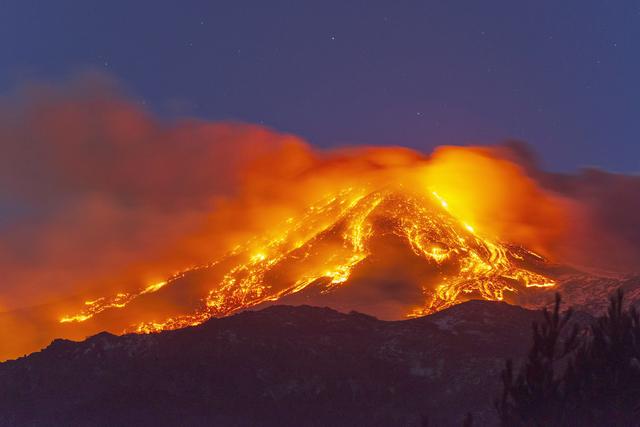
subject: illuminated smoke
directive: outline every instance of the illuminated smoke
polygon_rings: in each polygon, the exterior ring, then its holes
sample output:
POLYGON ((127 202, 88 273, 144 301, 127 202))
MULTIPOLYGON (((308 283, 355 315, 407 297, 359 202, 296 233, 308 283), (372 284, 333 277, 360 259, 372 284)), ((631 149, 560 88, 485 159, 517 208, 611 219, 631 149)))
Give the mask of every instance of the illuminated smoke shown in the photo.
POLYGON ((295 137, 252 125, 184 120, 166 123, 140 108, 108 84, 89 79, 64 88, 39 87, 4 102, 0 110, 0 156, 1 208, 5 211, 0 248, 0 269, 3 273, 0 296, 0 309, 6 310, 46 303, 35 316, 30 310, 0 315, 4 330, 21 330, 20 339, 0 338, 12 344, 5 355, 35 349, 57 335, 80 337, 107 327, 118 333, 122 319, 108 313, 126 309, 131 318, 124 323, 148 330, 197 323, 212 314, 225 315, 242 298, 256 305, 278 294, 259 289, 266 281, 291 293, 325 277, 330 289, 348 282, 401 279, 418 284, 414 293, 399 285, 377 293, 361 291, 362 287, 342 286, 332 301, 343 309, 358 308, 389 317, 424 313, 444 306, 470 288, 462 272, 480 272, 472 290, 478 296, 497 299, 507 287, 547 285, 550 279, 518 264, 518 257, 538 257, 537 253, 556 263, 571 263, 628 271, 640 258, 638 203, 640 192, 639 178, 596 172, 565 176, 543 172, 518 146, 470 147, 440 147, 431 155, 397 147, 366 147, 320 151, 295 137), (452 237, 468 239, 479 259, 450 251, 466 246, 440 245, 415 233, 410 224, 424 220, 387 214, 398 223, 387 229, 400 235, 411 253, 442 269, 430 270, 410 263, 400 253, 392 251, 393 241, 369 239, 375 214, 382 207, 357 204, 368 200, 388 207, 392 196, 400 194, 402 202, 438 212, 456 223, 452 237), (334 239, 317 246, 322 262, 292 263, 280 271, 277 244, 288 245, 286 255, 294 257, 296 244, 312 239, 316 230, 333 225, 350 211, 353 216, 334 239), (202 306, 188 308, 193 318, 176 316, 190 300, 176 290, 188 281, 202 306), (458 272, 445 283, 424 283, 423 276, 448 269, 458 272), (308 210, 329 201, 337 205, 326 215, 310 215, 308 210), (194 266, 208 272, 219 261, 222 276, 187 274, 194 266), (286 240, 271 246, 267 243, 286 233, 286 240), (367 276, 355 274, 356 270, 374 272, 367 276), (404 291, 419 296, 403 299, 404 291), (408 301, 414 301, 412 312, 407 313, 408 301))

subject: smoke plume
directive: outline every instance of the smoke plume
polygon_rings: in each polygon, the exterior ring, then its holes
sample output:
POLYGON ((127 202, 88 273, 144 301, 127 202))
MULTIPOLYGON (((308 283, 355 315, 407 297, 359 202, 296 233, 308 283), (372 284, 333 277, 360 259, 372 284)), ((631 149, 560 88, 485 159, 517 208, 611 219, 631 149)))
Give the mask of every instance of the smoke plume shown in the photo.
POLYGON ((124 96, 112 83, 90 77, 65 86, 34 86, 0 102, 0 271, 4 272, 0 286, 0 311, 54 301, 96 289, 121 290, 136 289, 164 278, 174 271, 211 260, 244 241, 299 213, 319 199, 349 186, 374 189, 392 183, 436 191, 447 199, 451 209, 483 233, 536 250, 557 262, 620 271, 637 270, 640 257, 640 178, 587 169, 576 174, 549 174, 538 167, 535 158, 523 144, 506 144, 489 147, 442 147, 429 154, 398 147, 363 147, 319 151, 297 137, 252 125, 236 123, 214 123, 191 119, 168 121, 155 116, 124 96))

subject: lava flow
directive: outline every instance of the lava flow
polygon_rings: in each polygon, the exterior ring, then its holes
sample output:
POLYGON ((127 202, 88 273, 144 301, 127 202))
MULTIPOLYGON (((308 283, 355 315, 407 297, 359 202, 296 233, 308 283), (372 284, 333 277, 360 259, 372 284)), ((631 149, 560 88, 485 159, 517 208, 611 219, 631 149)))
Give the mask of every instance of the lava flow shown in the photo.
POLYGON ((60 322, 83 322, 106 310, 122 309, 135 300, 180 284, 180 279, 201 270, 219 270, 219 278, 201 298, 200 305, 191 312, 162 319, 146 320, 130 326, 127 331, 151 332, 197 325, 212 317, 220 317, 260 304, 276 301, 315 288, 319 296, 329 295, 343 287, 353 286, 350 279, 356 270, 367 271, 366 260, 376 255, 374 247, 386 247, 396 242, 410 249, 410 254, 422 263, 428 274, 418 278, 422 300, 404 310, 403 317, 422 316, 448 307, 473 296, 491 300, 504 300, 506 291, 516 293, 525 287, 553 287, 554 281, 533 270, 529 265, 546 262, 542 257, 522 247, 508 244, 487 237, 450 211, 447 201, 435 191, 419 193, 400 187, 372 191, 349 188, 335 194, 310 207, 300 217, 287 219, 277 233, 263 238, 256 238, 237 248, 220 260, 179 272, 165 281, 150 286, 137 293, 120 293, 114 296, 85 302, 86 308, 80 313, 63 317, 60 322))

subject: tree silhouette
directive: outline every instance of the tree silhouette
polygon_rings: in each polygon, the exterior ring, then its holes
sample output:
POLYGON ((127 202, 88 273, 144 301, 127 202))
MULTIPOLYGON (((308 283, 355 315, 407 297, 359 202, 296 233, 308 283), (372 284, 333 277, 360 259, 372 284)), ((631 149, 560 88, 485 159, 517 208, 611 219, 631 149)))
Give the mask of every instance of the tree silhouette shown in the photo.
POLYGON ((561 296, 557 293, 555 303, 552 313, 545 308, 543 312, 544 320, 541 324, 533 323, 533 343, 525 363, 518 374, 514 375, 513 361, 508 360, 502 374, 503 392, 501 398, 495 403, 502 425, 544 426, 563 425, 564 403, 562 385, 563 379, 559 371, 561 363, 576 347, 578 330, 576 326, 566 338, 560 339, 572 315, 572 311, 568 310, 564 315, 560 314, 561 296))
POLYGON ((581 331, 574 325, 569 332, 567 328, 572 313, 569 309, 564 315, 560 315, 560 297, 556 295, 556 301, 553 312, 544 311, 544 320, 541 325, 533 324, 533 344, 524 364, 515 376, 512 361, 508 361, 502 374, 503 394, 496 402, 496 408, 503 426, 560 426, 571 425, 594 426, 627 426, 640 425, 638 420, 640 396, 640 316, 634 307, 624 310, 623 292, 619 290, 611 297, 608 310, 589 327, 581 331))
POLYGON ((599 318, 591 327, 585 343, 579 347, 566 374, 567 390, 571 395, 573 413, 581 415, 587 425, 638 425, 637 415, 640 398, 640 317, 634 306, 624 311, 623 304, 623 291, 619 290, 610 299, 610 304, 607 313, 599 318))

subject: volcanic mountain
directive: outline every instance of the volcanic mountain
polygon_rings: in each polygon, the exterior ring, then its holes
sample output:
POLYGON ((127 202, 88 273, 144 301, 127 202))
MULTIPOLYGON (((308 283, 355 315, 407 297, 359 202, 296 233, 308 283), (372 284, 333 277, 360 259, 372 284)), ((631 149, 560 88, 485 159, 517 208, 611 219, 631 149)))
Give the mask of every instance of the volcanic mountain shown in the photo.
MULTIPOLYGON (((161 331, 197 325, 212 317, 223 317, 250 308, 261 308, 274 304, 327 306, 345 312, 355 310, 387 320, 397 320, 430 314, 470 299, 503 300, 530 308, 538 308, 549 303, 554 292, 568 282, 571 298, 565 300, 572 305, 574 299, 588 310, 591 300, 579 284, 586 280, 604 286, 600 298, 622 283, 619 279, 602 280, 553 264, 526 248, 487 237, 450 211, 447 201, 436 192, 418 192, 399 187, 366 192, 350 188, 327 197, 309 208, 299 217, 286 219, 281 225, 233 250, 225 256, 205 265, 191 267, 168 278, 137 291, 123 291, 110 296, 88 295, 55 304, 0 315, 0 329, 7 331, 30 329, 19 338, 11 338, 12 347, 4 350, 1 358, 14 357, 38 349, 58 337, 78 339, 106 330, 113 333, 161 331)), ((634 290, 639 280, 630 277, 627 281, 634 290)))
MULTIPOLYGON (((437 425, 459 425, 468 410, 481 425, 497 424, 491 401, 499 391, 499 375, 506 357, 521 360, 528 344, 531 321, 542 319, 539 312, 499 302, 467 300, 504 300, 529 308, 544 306, 557 289, 565 295, 565 302, 587 312, 599 312, 609 293, 622 284, 633 301, 640 301, 640 278, 599 278, 551 263, 526 248, 490 238, 451 212, 447 202, 436 192, 423 193, 394 189, 360 193, 349 188, 310 207, 298 218, 290 218, 265 235, 252 240, 209 264, 192 267, 142 289, 65 303, 78 306, 76 312, 60 313, 57 305, 0 314, 0 326, 12 346, 0 356, 13 357, 49 343, 55 336, 78 339, 106 330, 123 336, 101 333, 79 343, 59 338, 42 351, 0 365, 0 425, 120 424, 193 425, 422 425, 424 415, 437 425), (29 324, 38 335, 13 332, 29 324)), ((577 322, 592 322, 589 313, 578 313, 577 322)))
POLYGON ((290 218, 277 230, 237 248, 225 257, 210 264, 189 269, 137 293, 124 293, 85 301, 84 309, 60 319, 63 323, 72 324, 91 320, 133 331, 146 332, 198 324, 211 317, 222 317, 246 308, 277 303, 325 305, 344 310, 356 309, 386 319, 400 319, 428 314, 472 298, 503 300, 506 292, 515 294, 531 287, 551 287, 555 282, 544 274, 552 266, 538 255, 526 249, 486 238, 449 212, 447 202, 436 193, 420 194, 407 191, 376 191, 364 194, 348 189, 309 208, 300 219, 290 218))

